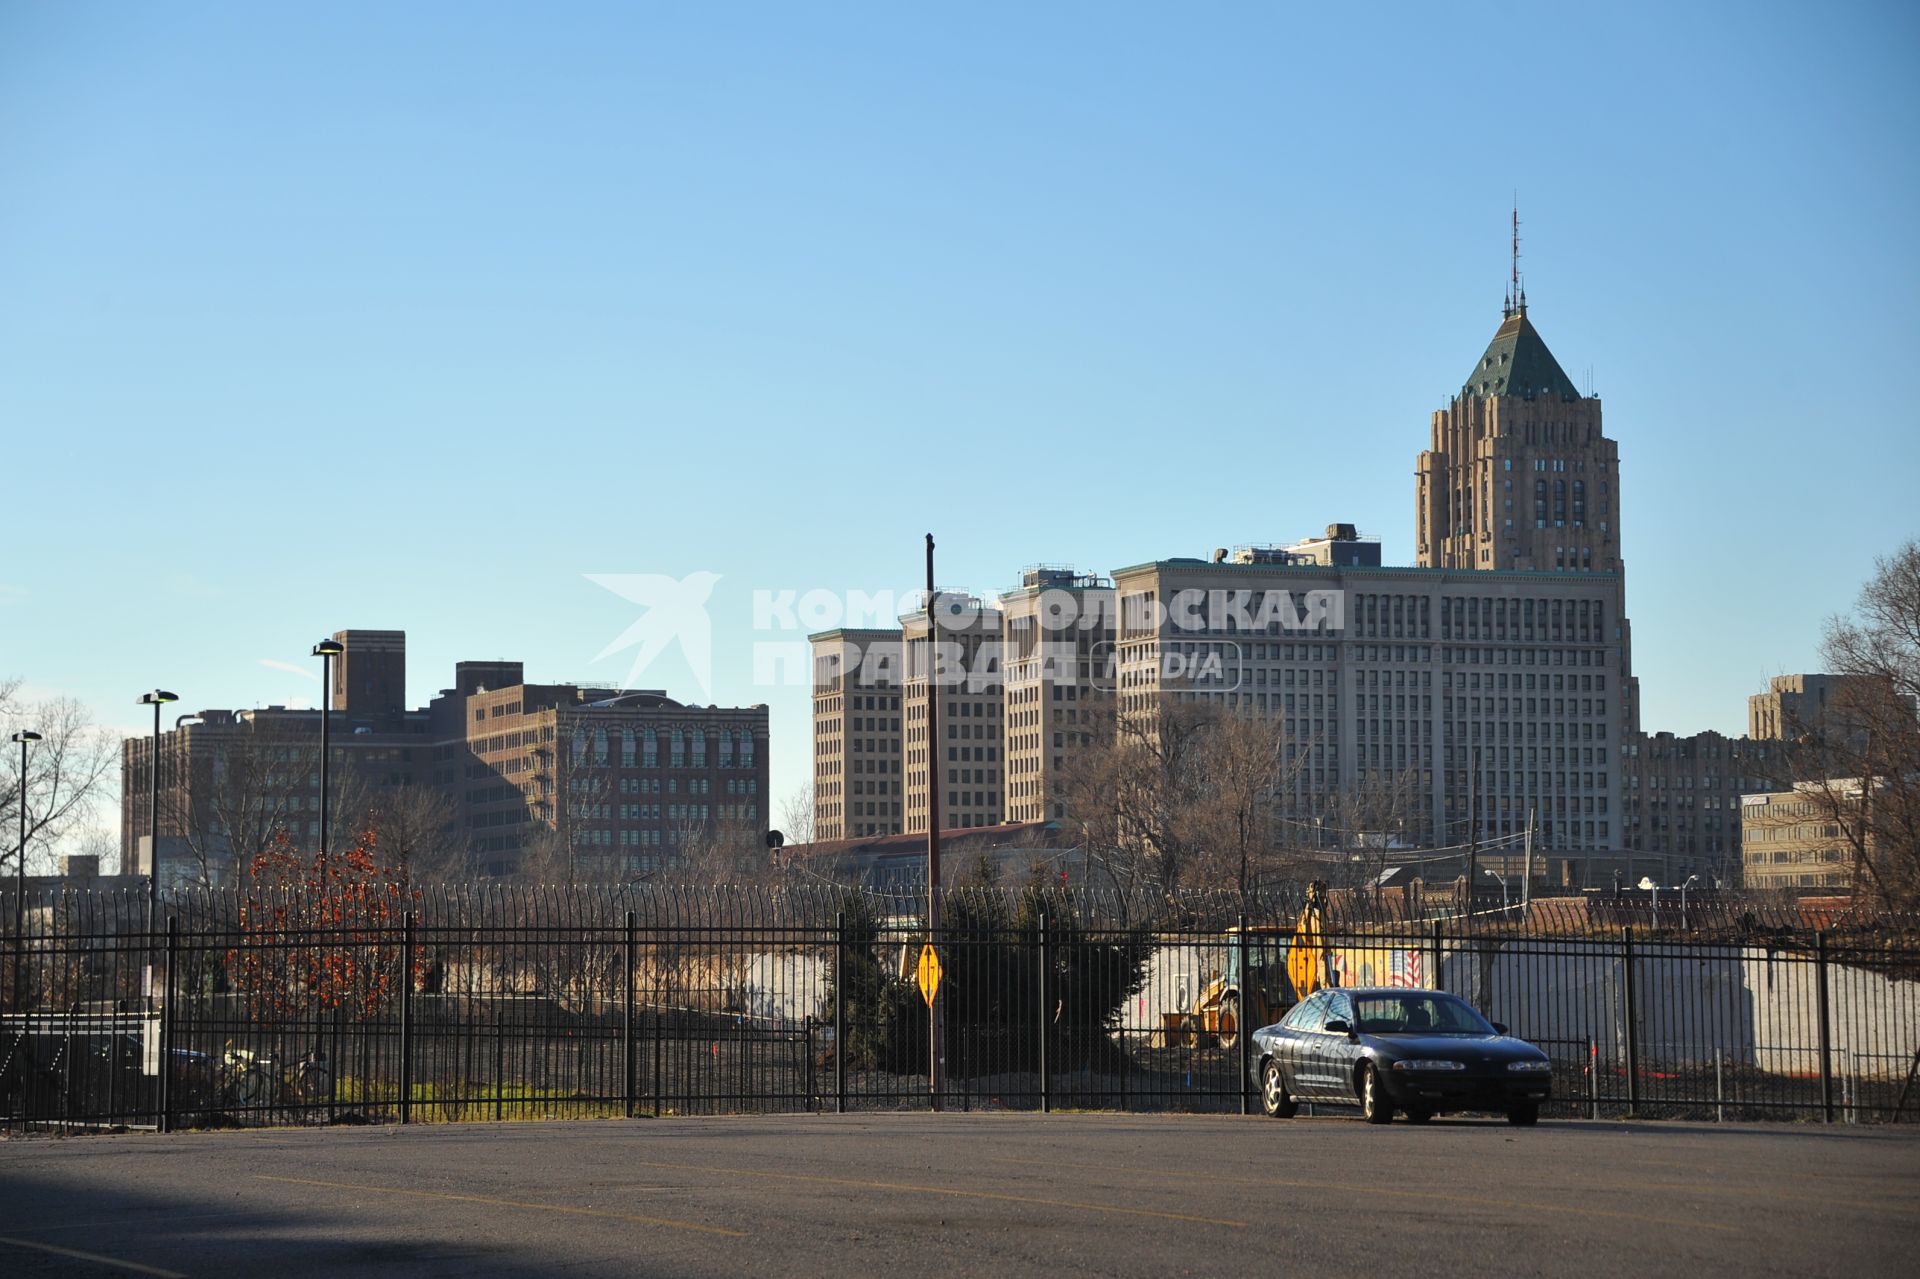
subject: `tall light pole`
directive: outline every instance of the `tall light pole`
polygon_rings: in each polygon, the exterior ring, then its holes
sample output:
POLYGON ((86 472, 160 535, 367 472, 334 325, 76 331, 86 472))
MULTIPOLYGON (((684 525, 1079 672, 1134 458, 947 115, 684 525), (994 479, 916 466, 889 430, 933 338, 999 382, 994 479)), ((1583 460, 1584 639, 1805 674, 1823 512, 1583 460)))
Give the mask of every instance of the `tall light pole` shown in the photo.
POLYGON ((323 696, 320 711, 320 785, 319 852, 323 858, 329 851, 330 767, 329 729, 332 697, 331 670, 332 660, 343 653, 344 647, 338 640, 325 639, 313 645, 312 654, 321 658, 323 667, 323 696))
POLYGON ((153 731, 151 743, 149 801, 149 870, 147 882, 147 904, 145 929, 151 942, 157 924, 157 899, 160 864, 159 839, 159 785, 161 742, 161 707, 178 699, 174 693, 156 689, 141 695, 137 704, 150 705, 153 711, 153 731))
POLYGON ((16 943, 14 1004, 16 1013, 25 1011, 23 1007, 25 948, 28 754, 30 743, 42 740, 42 735, 29 729, 13 732, 10 739, 20 745, 19 793, 17 798, 19 839, 17 848, 16 905, 14 934, 16 943))

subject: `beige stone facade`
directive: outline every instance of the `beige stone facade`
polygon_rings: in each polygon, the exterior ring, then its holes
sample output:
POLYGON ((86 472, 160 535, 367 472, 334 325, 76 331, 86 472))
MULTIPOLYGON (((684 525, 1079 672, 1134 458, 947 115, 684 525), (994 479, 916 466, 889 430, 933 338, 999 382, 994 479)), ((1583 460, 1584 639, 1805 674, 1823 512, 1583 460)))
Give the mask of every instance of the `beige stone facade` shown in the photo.
POLYGON ((812 650, 814 842, 894 835, 901 831, 903 819, 902 766, 902 630, 839 629, 809 636, 812 650))
POLYGON ((1119 705, 1124 716, 1155 715, 1172 699, 1208 699, 1234 713, 1277 718, 1299 765, 1281 807, 1305 820, 1325 811, 1331 793, 1414 771, 1423 799, 1403 837, 1438 847, 1464 843, 1476 820, 1482 844, 1505 836, 1523 838, 1532 812, 1543 852, 1565 859, 1615 847, 1619 834, 1619 743, 1627 710, 1627 653, 1620 637, 1621 580, 1614 574, 1297 566, 1168 560, 1116 570, 1119 705), (1468 783, 1476 752, 1480 770, 1477 788, 1468 783))
POLYGON ((1096 702, 1112 690, 1113 590, 1107 579, 1066 568, 1039 566, 1024 570, 1021 587, 1000 596, 1006 676, 1005 707, 1005 820, 1034 823, 1066 815, 1059 792, 1060 778, 1073 751, 1088 741, 1096 702))
POLYGON ((939 785, 941 829, 997 825, 1004 817, 1004 672, 1002 663, 1000 611, 967 594, 949 592, 936 595, 932 608, 902 617, 906 662, 902 694, 903 832, 924 833, 929 827, 930 786, 939 785), (929 698, 939 697, 937 736, 930 732, 929 698))
POLYGON ((1800 790, 1747 795, 1743 800, 1742 854, 1745 886, 1751 889, 1841 889, 1850 885, 1852 856, 1850 845, 1824 805, 1800 790))
POLYGON ((1522 308, 1507 317, 1459 395, 1432 416, 1432 446, 1419 456, 1416 521, 1417 562, 1424 567, 1579 572, 1619 572, 1619 474, 1616 442, 1604 436, 1599 398, 1581 395, 1562 371, 1522 308))
POLYGON ((1819 735, 1835 728, 1845 729, 1843 712, 1837 703, 1842 692, 1857 681, 1844 676, 1802 673, 1776 676, 1771 679, 1767 691, 1749 696, 1748 733, 1752 738, 1794 742, 1806 734, 1819 735))

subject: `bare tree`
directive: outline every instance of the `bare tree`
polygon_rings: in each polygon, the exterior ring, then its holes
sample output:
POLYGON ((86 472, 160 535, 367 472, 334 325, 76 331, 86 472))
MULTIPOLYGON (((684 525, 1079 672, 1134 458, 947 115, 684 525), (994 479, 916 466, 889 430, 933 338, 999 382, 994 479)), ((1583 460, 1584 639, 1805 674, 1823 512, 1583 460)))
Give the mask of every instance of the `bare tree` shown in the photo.
POLYGON ((1853 615, 1829 619, 1821 653, 1828 672, 1845 678, 1829 701, 1820 728, 1789 743, 1784 755, 1788 772, 1818 820, 1837 829, 1851 856, 1854 891, 1899 911, 1920 909, 1920 717, 1920 542, 1911 541, 1876 563, 1876 575, 1862 588, 1853 615))
POLYGON ((1279 718, 1231 714, 1215 720, 1207 730, 1200 749, 1204 763, 1197 807, 1204 852, 1189 879, 1202 887, 1232 886, 1245 902, 1264 875, 1277 868, 1282 852, 1281 798, 1305 764, 1306 754, 1290 751, 1279 718))
POLYGON ((1287 811, 1293 786, 1310 756, 1286 739, 1278 718, 1232 713, 1208 700, 1175 697, 1151 717, 1116 716, 1110 701, 1097 702, 1080 747, 1069 755, 1059 781, 1067 822, 1095 873, 1105 877, 1124 901, 1147 889, 1168 899, 1181 887, 1232 888, 1245 896, 1274 874, 1291 872, 1298 857, 1289 850, 1287 811))
POLYGON ((1054 781, 1063 811, 1062 826, 1079 845, 1091 873, 1105 879, 1123 905, 1131 902, 1144 882, 1148 860, 1140 854, 1138 843, 1127 837, 1121 804, 1117 800, 1125 781, 1127 761, 1120 749, 1120 730, 1113 698, 1105 694, 1081 699, 1081 737, 1074 750, 1067 753, 1054 781))
POLYGON ((355 825, 376 837, 383 861, 399 868, 415 883, 462 883, 472 875, 467 842, 458 828, 455 807, 443 791, 414 783, 367 790, 356 808, 360 815, 355 825))
POLYGON ((1329 795, 1324 816, 1332 853, 1319 875, 1336 887, 1358 887, 1374 882, 1393 860, 1393 852, 1406 844, 1409 833, 1421 830, 1425 798, 1417 769, 1395 771, 1375 770, 1364 774, 1329 795))
POLYGON ((772 877, 772 866, 760 823, 742 819, 732 820, 709 819, 688 822, 678 831, 679 863, 674 877, 681 882, 699 884, 751 884, 768 882, 772 877))
POLYGON ((23 695, 20 680, 0 681, 0 851, 0 871, 10 875, 17 870, 20 795, 20 749, 9 740, 16 731, 35 731, 41 738, 29 746, 26 783, 27 849, 38 852, 42 864, 49 864, 55 847, 68 835, 86 828, 100 805, 113 791, 120 751, 112 736, 96 726, 89 711, 77 700, 61 697, 32 702, 23 695))
MULTIPOLYGON (((270 717, 244 717, 205 754, 195 750, 194 774, 161 791, 161 828, 179 842, 168 875, 207 887, 243 873, 287 836, 304 843, 308 827, 318 821, 313 792, 319 765, 318 737, 312 725, 270 717)), ((342 791, 352 784, 343 778, 342 791)), ((336 812, 352 811, 344 804, 336 812)))

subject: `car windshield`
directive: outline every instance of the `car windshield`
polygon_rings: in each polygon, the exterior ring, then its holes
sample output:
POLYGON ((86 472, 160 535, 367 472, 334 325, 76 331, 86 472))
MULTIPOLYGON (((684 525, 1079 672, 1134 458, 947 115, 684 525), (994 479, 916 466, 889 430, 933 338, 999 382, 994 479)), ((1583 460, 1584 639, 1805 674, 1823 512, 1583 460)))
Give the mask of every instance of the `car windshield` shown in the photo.
POLYGON ((1372 1034, 1431 1034, 1494 1035, 1494 1028, 1468 1004, 1455 998, 1430 994, 1408 994, 1354 997, 1358 1032, 1372 1034))

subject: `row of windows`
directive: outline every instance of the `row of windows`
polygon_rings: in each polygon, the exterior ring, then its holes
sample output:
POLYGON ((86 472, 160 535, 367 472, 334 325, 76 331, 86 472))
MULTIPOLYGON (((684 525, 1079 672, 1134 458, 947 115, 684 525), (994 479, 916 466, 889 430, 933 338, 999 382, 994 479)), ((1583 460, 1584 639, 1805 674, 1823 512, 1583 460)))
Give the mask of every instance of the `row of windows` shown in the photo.
MULTIPOLYGON (((659 732, 650 727, 633 734, 625 729, 577 726, 573 733, 571 759, 577 766, 606 767, 612 764, 614 746, 618 747, 620 767, 653 769, 660 767, 659 732)), ((707 768, 709 753, 709 729, 672 729, 668 735, 669 768, 707 768)), ((720 729, 712 731, 716 767, 753 769, 755 745, 753 733, 744 729, 720 729)))

